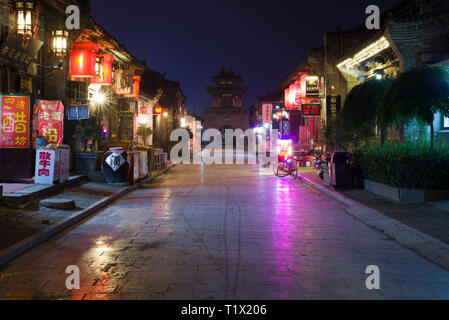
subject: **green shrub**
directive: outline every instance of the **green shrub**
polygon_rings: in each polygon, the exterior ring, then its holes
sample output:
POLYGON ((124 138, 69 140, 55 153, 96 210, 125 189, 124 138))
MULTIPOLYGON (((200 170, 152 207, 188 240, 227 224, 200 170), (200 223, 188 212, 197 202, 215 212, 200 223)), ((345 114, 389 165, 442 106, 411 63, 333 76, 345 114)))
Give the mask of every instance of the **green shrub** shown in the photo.
POLYGON ((449 190, 449 148, 444 145, 437 145, 432 150, 427 142, 417 142, 413 143, 395 143, 380 145, 373 145, 360 149, 356 158, 360 163, 364 178, 395 187, 416 189, 449 190))

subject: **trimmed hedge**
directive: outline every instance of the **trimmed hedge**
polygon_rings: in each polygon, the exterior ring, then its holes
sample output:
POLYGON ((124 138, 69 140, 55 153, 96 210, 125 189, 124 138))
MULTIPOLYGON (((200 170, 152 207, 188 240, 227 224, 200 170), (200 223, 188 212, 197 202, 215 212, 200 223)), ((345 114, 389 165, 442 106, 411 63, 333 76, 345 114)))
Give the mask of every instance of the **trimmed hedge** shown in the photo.
POLYGON ((449 190, 449 148, 445 146, 436 146, 431 150, 429 143, 391 143, 389 144, 368 146, 359 150, 357 157, 363 173, 364 178, 395 187, 402 188, 436 190, 449 190))

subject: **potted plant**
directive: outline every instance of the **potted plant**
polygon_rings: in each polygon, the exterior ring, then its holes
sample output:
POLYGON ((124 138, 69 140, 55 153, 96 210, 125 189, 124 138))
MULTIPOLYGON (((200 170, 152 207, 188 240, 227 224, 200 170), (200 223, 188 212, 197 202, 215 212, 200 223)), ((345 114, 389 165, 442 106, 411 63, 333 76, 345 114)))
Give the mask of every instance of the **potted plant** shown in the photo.
POLYGON ((75 173, 80 174, 87 175, 89 171, 96 171, 97 155, 96 142, 100 139, 101 135, 101 127, 99 121, 99 117, 93 116, 88 119, 80 120, 80 124, 75 127, 75 134, 74 132, 73 137, 82 144, 81 152, 74 152, 74 160, 75 164, 74 169, 75 173))
POLYGON ((143 141, 143 145, 146 146, 146 144, 147 138, 153 134, 153 129, 145 124, 140 124, 138 127, 137 131, 137 135, 141 137, 143 141))

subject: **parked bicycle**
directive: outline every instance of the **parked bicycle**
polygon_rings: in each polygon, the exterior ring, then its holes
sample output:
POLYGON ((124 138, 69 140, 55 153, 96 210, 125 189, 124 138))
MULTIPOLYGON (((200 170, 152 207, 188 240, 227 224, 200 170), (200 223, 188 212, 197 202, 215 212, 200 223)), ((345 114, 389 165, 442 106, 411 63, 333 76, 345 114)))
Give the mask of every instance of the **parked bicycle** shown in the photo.
POLYGON ((288 157, 284 159, 286 160, 273 164, 273 172, 276 176, 281 177, 285 177, 290 176, 293 180, 297 179, 298 175, 298 170, 296 157, 294 158, 288 157))

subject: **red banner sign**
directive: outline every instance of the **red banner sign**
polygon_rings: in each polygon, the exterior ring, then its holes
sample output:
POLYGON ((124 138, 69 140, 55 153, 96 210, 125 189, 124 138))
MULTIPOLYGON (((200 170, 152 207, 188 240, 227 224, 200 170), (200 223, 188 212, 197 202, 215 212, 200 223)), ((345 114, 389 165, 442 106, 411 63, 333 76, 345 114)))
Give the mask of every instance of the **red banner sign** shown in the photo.
POLYGON ((321 114, 321 105, 319 104, 303 104, 302 107, 302 116, 305 117, 319 117, 321 114))
POLYGON ((48 144, 54 144, 61 145, 63 141, 63 130, 64 108, 63 104, 59 101, 51 101, 39 100, 38 123, 38 131, 39 135, 45 137, 47 140, 48 144))
POLYGON ((30 122, 30 96, 5 95, 1 95, 0 106, 1 119, 0 128, 0 148, 29 148, 30 122))

